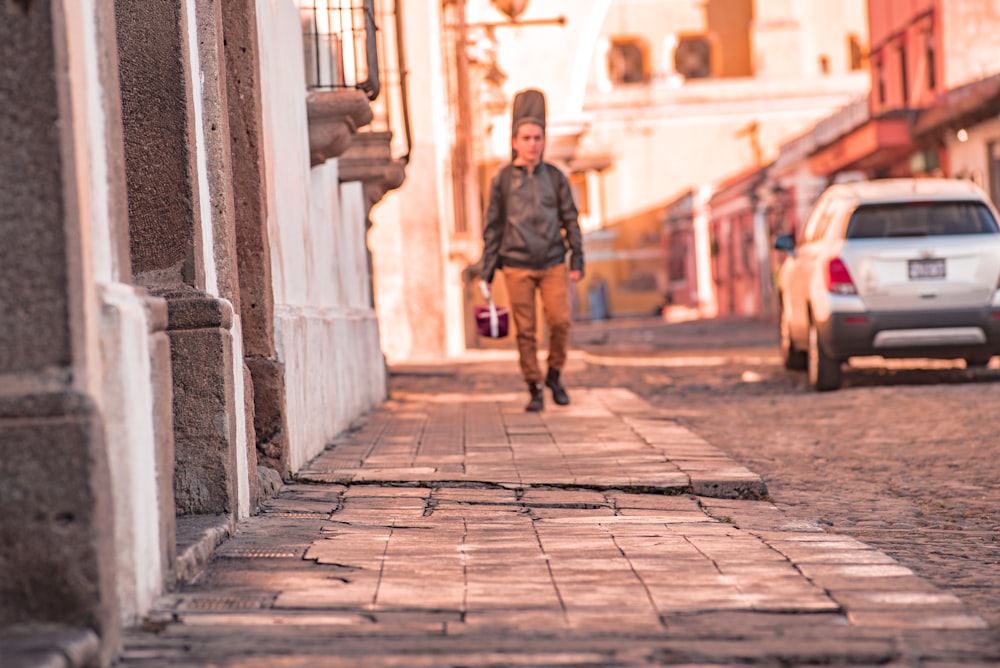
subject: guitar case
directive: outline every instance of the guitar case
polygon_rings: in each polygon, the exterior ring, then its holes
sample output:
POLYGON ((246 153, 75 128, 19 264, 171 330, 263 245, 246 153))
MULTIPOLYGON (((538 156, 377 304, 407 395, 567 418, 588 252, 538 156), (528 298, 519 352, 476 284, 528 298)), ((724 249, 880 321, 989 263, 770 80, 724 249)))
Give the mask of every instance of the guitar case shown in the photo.
MULTIPOLYGON (((546 124, 546 100, 543 92, 537 89, 525 89, 515 94, 513 101, 511 128, 511 134, 513 138, 517 126, 522 120, 529 119, 540 124, 544 132, 546 124)), ((517 154, 512 150, 512 160, 517 154)))

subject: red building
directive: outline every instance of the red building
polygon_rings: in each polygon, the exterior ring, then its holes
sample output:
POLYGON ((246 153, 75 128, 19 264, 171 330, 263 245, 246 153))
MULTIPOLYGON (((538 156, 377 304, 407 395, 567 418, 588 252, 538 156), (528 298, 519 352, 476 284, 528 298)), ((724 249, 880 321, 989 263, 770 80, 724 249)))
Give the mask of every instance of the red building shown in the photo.
POLYGON ((872 82, 869 98, 869 119, 815 154, 809 160, 814 173, 831 177, 842 171, 860 171, 872 178, 929 174, 951 175, 948 153, 942 136, 932 133, 913 133, 922 114, 947 102, 948 92, 997 73, 1000 61, 1000 42, 995 35, 1000 23, 1000 8, 991 0, 881 0, 869 3, 869 28, 871 44, 869 59, 872 82))

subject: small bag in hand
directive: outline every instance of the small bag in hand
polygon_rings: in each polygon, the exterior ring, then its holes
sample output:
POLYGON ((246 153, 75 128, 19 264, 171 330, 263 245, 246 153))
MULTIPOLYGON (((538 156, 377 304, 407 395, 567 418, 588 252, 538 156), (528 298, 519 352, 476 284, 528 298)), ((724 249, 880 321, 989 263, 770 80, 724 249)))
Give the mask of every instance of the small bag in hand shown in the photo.
POLYGON ((509 332, 509 309, 496 307, 491 295, 489 285, 484 281, 480 281, 480 289, 488 304, 484 306, 480 305, 475 307, 476 328, 478 335, 489 338, 505 338, 509 332))

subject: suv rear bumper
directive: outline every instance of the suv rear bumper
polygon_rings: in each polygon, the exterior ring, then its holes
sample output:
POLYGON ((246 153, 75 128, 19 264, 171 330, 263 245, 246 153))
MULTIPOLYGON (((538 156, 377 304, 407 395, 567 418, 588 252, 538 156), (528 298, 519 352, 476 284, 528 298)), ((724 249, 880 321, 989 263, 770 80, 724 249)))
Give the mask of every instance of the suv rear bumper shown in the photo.
POLYGON ((875 312, 835 313, 825 322, 817 323, 817 331, 824 350, 829 356, 843 360, 849 357, 874 355, 899 358, 959 358, 969 356, 1000 355, 1000 312, 986 307, 976 309, 954 310, 934 312, 875 312))

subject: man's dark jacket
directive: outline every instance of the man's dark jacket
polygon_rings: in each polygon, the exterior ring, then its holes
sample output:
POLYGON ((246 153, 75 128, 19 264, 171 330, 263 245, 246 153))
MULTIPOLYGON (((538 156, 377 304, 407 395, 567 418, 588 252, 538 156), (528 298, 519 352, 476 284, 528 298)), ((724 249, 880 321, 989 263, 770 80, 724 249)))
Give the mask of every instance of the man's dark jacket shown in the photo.
POLYGON ((546 269, 563 263, 567 250, 571 251, 570 269, 583 271, 584 260, 578 214, 567 179, 559 169, 549 163, 541 162, 531 174, 525 168, 508 163, 492 181, 483 237, 484 241, 481 276, 488 282, 492 281, 495 270, 505 266, 524 269, 546 269))

